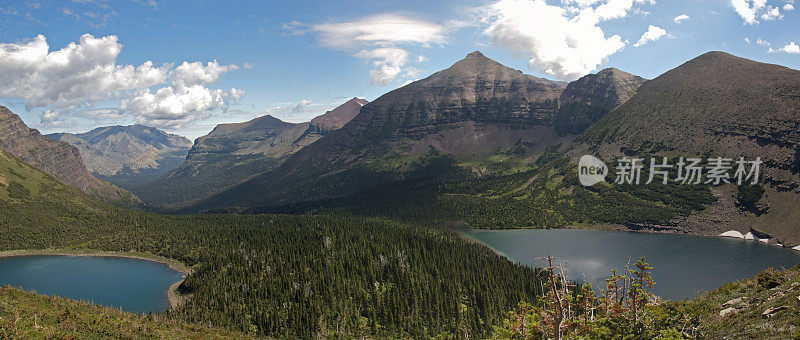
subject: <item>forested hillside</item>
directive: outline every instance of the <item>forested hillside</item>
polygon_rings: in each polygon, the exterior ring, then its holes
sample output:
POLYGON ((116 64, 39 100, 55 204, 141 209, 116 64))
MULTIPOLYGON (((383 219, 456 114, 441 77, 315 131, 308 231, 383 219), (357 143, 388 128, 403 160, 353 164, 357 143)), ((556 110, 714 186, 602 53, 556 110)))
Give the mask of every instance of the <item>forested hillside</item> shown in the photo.
MULTIPOLYGON (((485 247, 467 242, 448 230, 429 225, 413 225, 377 219, 323 216, 241 215, 211 215, 169 216, 121 210, 100 202, 29 166, 11 155, 0 152, 0 250, 25 249, 85 249, 144 252, 179 260, 194 268, 193 272, 179 288, 190 297, 181 307, 168 313, 171 318, 244 332, 253 335, 292 338, 309 338, 317 335, 429 337, 439 335, 481 337, 488 336, 492 325, 500 321, 506 311, 521 300, 535 301, 540 284, 533 270, 514 264, 485 247)), ((4 318, 11 312, 3 309, 4 318)))

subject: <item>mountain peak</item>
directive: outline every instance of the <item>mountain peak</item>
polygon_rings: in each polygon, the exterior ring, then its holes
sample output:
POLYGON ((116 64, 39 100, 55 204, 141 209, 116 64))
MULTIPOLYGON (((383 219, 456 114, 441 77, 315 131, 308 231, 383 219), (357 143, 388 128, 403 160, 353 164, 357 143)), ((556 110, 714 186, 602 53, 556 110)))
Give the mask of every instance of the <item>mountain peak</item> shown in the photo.
POLYGON ((355 117, 368 102, 364 99, 354 97, 354 98, 316 118, 312 119, 311 124, 313 128, 320 132, 327 132, 338 129, 346 124, 355 117))
POLYGON ((680 66, 686 68, 700 68, 708 70, 714 69, 718 71, 727 70, 733 67, 759 67, 756 65, 766 65, 752 60, 736 56, 725 52, 717 51, 710 51, 692 59, 680 66))
POLYGON ((473 51, 466 56, 466 58, 486 58, 488 59, 482 52, 478 51, 473 51))
POLYGON ((606 68, 595 74, 588 74, 568 84, 560 98, 561 106, 555 125, 557 133, 564 134, 578 134, 599 120, 609 112, 624 103, 633 96, 641 85, 645 83, 646 79, 634 75, 615 68, 606 68))
POLYGON ((610 67, 602 70, 597 73, 598 75, 607 74, 614 74, 622 72, 624 72, 614 67, 610 67))
POLYGON ((720 51, 710 51, 701 55, 694 59, 701 58, 729 58, 744 59, 728 53, 720 51))
POLYGON ((343 105, 347 104, 351 104, 356 103, 362 106, 366 105, 368 102, 367 100, 356 97, 354 97, 344 104, 343 105))
POLYGON ((478 51, 474 51, 455 63, 449 68, 446 71, 460 75, 479 73, 492 73, 502 71, 514 71, 518 73, 522 73, 521 71, 515 70, 507 67, 497 62, 478 51))

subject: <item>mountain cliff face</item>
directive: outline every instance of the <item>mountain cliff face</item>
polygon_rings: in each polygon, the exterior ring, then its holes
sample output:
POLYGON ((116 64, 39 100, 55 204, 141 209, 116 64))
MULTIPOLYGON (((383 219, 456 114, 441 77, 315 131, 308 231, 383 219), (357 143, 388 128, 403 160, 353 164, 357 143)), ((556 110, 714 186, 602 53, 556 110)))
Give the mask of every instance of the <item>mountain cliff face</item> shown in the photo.
POLYGON ((292 155, 280 166, 274 170, 256 177, 204 203, 204 207, 229 206, 258 206, 346 195, 360 189, 405 177, 404 173, 417 157, 434 149, 438 152, 463 157, 480 157, 500 148, 505 148, 520 144, 532 146, 531 152, 541 151, 553 145, 568 144, 570 139, 556 137, 552 126, 558 111, 558 100, 567 83, 534 77, 504 66, 486 57, 479 52, 473 52, 447 69, 388 93, 363 107, 358 115, 345 126, 292 155))
POLYGON ((155 128, 139 125, 130 126, 113 126, 97 128, 85 133, 77 134, 63 133, 47 135, 48 138, 64 141, 78 148, 88 171, 95 175, 117 185, 128 188, 143 183, 151 181, 176 168, 184 161, 188 152, 192 145, 191 141, 184 137, 166 133, 155 128))
POLYGON ((800 202, 800 92, 800 71, 777 65, 761 63, 720 52, 708 52, 642 85, 633 97, 584 132, 576 146, 577 154, 589 152, 608 158, 618 157, 624 154, 659 154, 708 157, 745 157, 752 160, 759 156, 765 163, 762 168, 760 185, 765 191, 758 204, 765 210, 757 214, 740 209, 742 197, 736 188, 719 188, 714 191, 720 200, 704 212, 684 220, 674 221, 678 226, 694 233, 714 235, 730 230, 736 230, 744 234, 752 230, 773 236, 773 241, 788 244, 800 244, 800 216, 800 211, 796 208, 800 202))
POLYGON ((197 139, 186 157, 186 161, 179 167, 153 182, 133 189, 145 201, 153 205, 169 208, 181 207, 219 192, 272 169, 283 162, 287 157, 347 123, 355 116, 366 101, 362 99, 355 98, 307 123, 287 123, 269 115, 256 118, 247 122, 219 125, 207 135, 197 139))
POLYGON ((609 112, 621 105, 633 96, 641 85, 645 83, 646 79, 636 76, 614 68, 607 68, 595 74, 590 74, 569 83, 561 95, 559 113, 556 119, 555 126, 558 133, 563 134, 579 134, 599 120, 609 112))
POLYGON ((5 107, 0 106, 0 148, 12 154, 26 162, 87 193, 94 195, 107 201, 125 205, 136 204, 137 200, 128 193, 110 184, 97 179, 88 172, 77 149, 66 142, 52 140, 42 135, 38 130, 29 128, 18 116, 5 107))
MULTIPOLYGON (((558 111, 558 99, 566 84, 534 77, 504 66, 486 57, 479 52, 474 52, 447 69, 383 95, 363 108, 360 114, 338 132, 334 133, 321 144, 304 152, 300 156, 317 157, 319 152, 330 158, 351 158, 363 152, 379 152, 396 147, 427 150, 431 140, 426 137, 461 128, 468 124, 485 125, 502 125, 507 128, 525 129, 538 125, 550 125, 558 111)), ((469 141, 453 140, 453 144, 465 143, 476 144, 474 138, 480 139, 480 128, 475 135, 461 135, 469 141)), ((438 145, 447 153, 456 145, 438 145)))

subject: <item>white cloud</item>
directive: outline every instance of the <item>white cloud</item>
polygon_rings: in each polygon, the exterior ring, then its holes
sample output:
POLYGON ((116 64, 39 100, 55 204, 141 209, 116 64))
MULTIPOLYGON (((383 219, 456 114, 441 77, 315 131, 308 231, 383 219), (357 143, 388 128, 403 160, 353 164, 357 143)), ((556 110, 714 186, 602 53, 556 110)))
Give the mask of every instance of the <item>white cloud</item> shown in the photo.
POLYGON ((648 29, 634 45, 634 47, 639 47, 644 45, 651 41, 655 41, 666 35, 666 30, 656 26, 650 25, 648 29))
POLYGON ((744 40, 747 44, 751 44, 751 40, 749 38, 745 37, 744 40))
POLYGON ((774 20, 783 18, 783 16, 780 12, 779 7, 774 7, 767 4, 768 0, 731 0, 730 3, 738 15, 743 19, 745 24, 749 25, 758 24, 758 20, 759 18, 766 21, 774 20))
POLYGON ((59 50, 50 52, 48 43, 43 35, 39 35, 33 39, 25 42, 0 44, 0 97, 11 97, 25 100, 27 109, 55 105, 64 107, 83 104, 89 101, 104 100, 117 95, 121 92, 145 88, 162 83, 167 79, 170 65, 154 66, 150 60, 138 66, 116 64, 116 59, 122 48, 116 36, 96 37, 85 33, 78 43, 71 43, 59 50))
POLYGON ((180 81, 190 85, 193 84, 202 84, 211 83, 217 81, 220 75, 227 72, 238 69, 238 65, 220 65, 215 59, 204 66, 202 62, 194 62, 190 63, 185 61, 173 71, 172 78, 176 81, 180 81))
POLYGON ((221 65, 215 60, 205 64, 198 62, 184 62, 173 70, 169 63, 156 68, 150 60, 138 66, 117 64, 116 59, 122 48, 116 36, 96 37, 85 33, 78 43, 71 43, 59 50, 51 51, 45 37, 41 34, 29 41, 0 44, 0 97, 18 98, 24 100, 28 110, 38 107, 46 107, 40 117, 41 124, 52 125, 74 115, 95 121, 105 121, 131 116, 141 123, 162 127, 180 127, 207 116, 210 110, 225 109, 229 103, 237 101, 243 94, 243 90, 233 89, 229 91, 210 89, 205 85, 217 81, 222 74, 240 68, 236 65, 221 65), (107 108, 100 109, 94 108, 94 103, 121 99, 120 106, 112 112, 107 108), (171 80, 170 84, 151 93, 150 87, 165 84, 171 80))
POLYGON ((290 21, 292 22, 282 24, 282 29, 289 35, 302 35, 308 32, 309 28, 307 24, 296 21, 290 21))
MULTIPOLYGON (((370 61, 373 67, 370 71, 371 84, 384 86, 402 76, 413 77, 421 71, 407 65, 411 59, 411 54, 404 46, 417 46, 428 47, 434 44, 445 44, 445 26, 400 15, 391 14, 366 17, 352 22, 318 24, 313 26, 313 30, 317 33, 320 44, 328 47, 345 50, 359 50, 353 54, 360 58, 370 61)), ((420 55, 416 57, 418 63, 426 61, 426 57, 420 55)))
POLYGON ((314 103, 313 101, 305 99, 297 102, 275 104, 264 113, 285 121, 292 122, 306 122, 319 115, 336 107, 342 103, 322 104, 314 103))
POLYGON ((781 52, 791 54, 800 54, 800 46, 798 45, 794 42, 790 42, 790 43, 781 48, 777 50, 774 50, 770 49, 770 52, 781 52))
POLYGON ((307 108, 312 104, 312 100, 302 100, 296 104, 292 109, 292 113, 295 114, 300 114, 305 113, 307 108))
POLYGON ((51 124, 59 120, 61 117, 58 112, 51 110, 47 110, 43 111, 40 117, 40 122, 43 124, 51 124))
POLYGON ((782 47, 777 49, 773 49, 771 43, 760 38, 756 40, 757 45, 768 47, 767 53, 781 53, 796 54, 800 54, 800 46, 794 42, 790 42, 782 47))
POLYGON ((675 23, 680 23, 684 21, 689 20, 690 18, 688 15, 684 14, 678 16, 673 19, 675 23))
POLYGON ((243 91, 235 89, 228 91, 217 89, 210 89, 198 84, 192 85, 186 85, 178 83, 159 89, 154 93, 147 91, 130 99, 122 100, 119 108, 120 112, 136 117, 138 123, 157 127, 177 129, 188 126, 199 120, 205 119, 210 116, 209 110, 224 109, 232 102, 238 101, 243 95, 243 91))
POLYGON ((793 4, 789 3, 788 3, 784 5, 783 8, 784 11, 793 11, 795 9, 793 4))
POLYGON ((385 85, 393 80, 404 71, 404 66, 408 63, 409 53, 403 49, 397 48, 379 48, 372 50, 363 50, 355 54, 357 57, 372 61, 372 63, 375 68, 370 71, 371 83, 374 85, 385 85))
POLYGON ((76 113, 77 116, 83 117, 89 119, 93 121, 106 121, 119 119, 125 116, 116 108, 89 108, 91 109, 82 110, 76 113))
POLYGON ((626 44, 619 35, 606 36, 598 24, 602 21, 618 19, 626 17, 635 4, 653 2, 645 0, 562 0, 562 6, 549 5, 545 0, 502 0, 485 8, 486 15, 483 19, 488 25, 484 32, 490 36, 493 44, 503 47, 522 57, 529 58, 529 67, 564 80, 574 80, 601 66, 609 56, 622 49, 626 44))
POLYGON ((769 8, 761 15, 761 19, 768 21, 784 18, 780 11, 778 7, 774 7, 766 6, 769 8))
POLYGON ((394 45, 404 43, 410 43, 426 45, 436 43, 443 43, 445 39, 444 28, 440 25, 399 15, 378 15, 351 22, 318 24, 314 25, 314 29, 319 35, 319 40, 323 45, 336 48, 351 48, 363 43, 383 45, 394 45))

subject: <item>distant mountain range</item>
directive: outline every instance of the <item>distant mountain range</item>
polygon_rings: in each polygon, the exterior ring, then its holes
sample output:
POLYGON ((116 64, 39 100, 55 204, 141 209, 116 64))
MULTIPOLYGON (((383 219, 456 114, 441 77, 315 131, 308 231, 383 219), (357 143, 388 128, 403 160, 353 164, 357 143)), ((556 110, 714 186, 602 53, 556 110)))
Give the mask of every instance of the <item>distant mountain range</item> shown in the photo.
MULTIPOLYGON (((186 211, 268 211, 276 207, 297 206, 323 208, 333 200, 375 200, 375 193, 402 182, 405 187, 391 192, 414 197, 414 190, 425 190, 433 205, 463 199, 446 217, 466 218, 481 206, 502 206, 515 214, 529 207, 533 210, 526 223, 564 225, 579 223, 605 223, 707 235, 733 230, 771 236, 773 243, 800 245, 800 211, 795 208, 800 202, 800 71, 736 57, 722 52, 708 52, 650 81, 611 67, 568 83, 534 77, 504 66, 475 51, 446 69, 387 93, 372 102, 355 98, 308 123, 286 123, 268 115, 243 123, 218 125, 211 133, 198 139, 187 153, 185 141, 162 142, 145 162, 109 157, 125 145, 141 147, 155 145, 138 134, 105 128, 82 135, 54 135, 86 149, 82 153, 98 152, 98 158, 86 157, 89 168, 100 176, 121 169, 166 169, 177 164, 181 152, 186 152, 185 162, 153 181, 131 186, 131 190, 153 207, 186 211), (688 188, 630 188, 619 186, 583 189, 574 181, 574 162, 585 153, 609 160, 622 155, 761 157, 765 162, 761 183, 753 189, 732 186, 688 188)), ((0 147, 44 168, 82 189, 98 185, 75 165, 74 149, 29 132, 25 144, 5 142, 0 147)), ((20 133, 20 123, 7 114, 3 128, 20 133)), ((480 223, 500 223, 487 217, 480 223)), ((407 204, 422 204, 408 198, 407 204)))
POLYGON ((188 154, 184 163, 155 181, 132 189, 140 197, 151 205, 163 207, 183 207, 193 204, 274 168, 283 162, 288 156, 311 144, 330 132, 341 127, 357 115, 366 101, 358 98, 353 98, 336 108, 306 123, 287 123, 269 115, 256 118, 247 122, 218 125, 214 130, 207 135, 197 139, 188 154))
MULTIPOLYGON (((447 69, 388 93, 365 106, 359 115, 341 129, 299 151, 274 170, 260 175, 205 202, 201 207, 250 207, 346 196, 364 188, 406 178, 414 160, 432 149, 464 159, 481 159, 492 155, 500 149, 515 149, 515 153, 525 159, 535 159, 553 146, 565 151, 575 136, 568 133, 559 136, 555 128, 556 119, 561 114, 559 101, 569 84, 531 76, 502 65, 478 52, 473 52, 447 69)), ((595 77, 585 77, 572 86, 570 100, 583 105, 575 108, 616 106, 630 96, 629 92, 642 79, 617 70, 608 70, 595 77)), ((593 115, 584 114, 588 119, 599 120, 604 111, 593 115)))
MULTIPOLYGON (((623 188, 617 194, 650 207, 636 219, 676 217, 648 226, 657 229, 671 229, 695 234, 716 235, 730 229, 771 236, 774 243, 800 244, 800 223, 787 222, 798 220, 800 157, 799 72, 777 65, 764 64, 718 52, 704 54, 651 81, 612 68, 567 84, 529 76, 499 64, 476 51, 444 71, 390 92, 366 105, 350 123, 291 155, 281 165, 200 203, 197 208, 236 211, 345 197, 392 182, 408 180, 419 174, 414 165, 431 150, 455 157, 456 163, 484 175, 490 160, 498 158, 517 158, 517 163, 525 165, 515 171, 526 171, 560 154, 575 157, 588 152, 607 159, 624 155, 688 155, 761 158, 767 162, 762 185, 765 194, 755 198, 758 209, 746 208, 743 189, 729 186, 709 188, 715 203, 710 203, 700 189, 666 188, 662 198, 623 188), (680 207, 670 205, 670 199, 682 200, 680 207)), ((547 184, 560 188, 551 204, 568 218, 569 196, 561 196, 575 188, 555 183, 547 184)), ((499 197, 531 188, 525 183, 520 187, 491 191, 477 197, 499 197)), ((603 197, 608 209, 619 210, 612 197, 603 197)), ((603 215, 599 210, 575 221, 603 215)), ((502 180, 493 179, 493 187, 503 187, 502 180)), ((557 173, 571 173, 566 164, 557 173)), ((564 179, 550 178, 550 182, 564 179)))
POLYGON ((166 133, 158 129, 141 125, 113 126, 97 128, 85 133, 76 134, 66 133, 49 134, 45 137, 66 142, 76 147, 79 151, 88 171, 94 175, 126 189, 130 189, 138 185, 152 181, 181 165, 184 161, 189 150, 192 146, 192 142, 184 137, 166 133))
POLYGON ((67 143, 50 139, 42 135, 38 130, 29 128, 18 116, 5 107, 0 106, 0 148, 39 169, 82 191, 109 202, 126 206, 139 205, 139 201, 128 192, 92 176, 86 168, 79 152, 76 148, 67 143))

